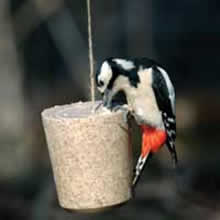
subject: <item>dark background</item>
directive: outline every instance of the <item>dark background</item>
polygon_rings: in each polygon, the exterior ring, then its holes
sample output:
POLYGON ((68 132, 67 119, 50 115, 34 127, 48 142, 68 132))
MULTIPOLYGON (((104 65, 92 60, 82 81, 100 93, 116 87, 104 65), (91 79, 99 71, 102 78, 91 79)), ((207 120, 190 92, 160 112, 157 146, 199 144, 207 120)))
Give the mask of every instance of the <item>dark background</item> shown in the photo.
POLYGON ((166 148, 162 149, 149 163, 145 170, 144 175, 137 187, 136 198, 122 206, 102 213, 90 214, 69 213, 58 206, 48 153, 39 113, 45 108, 58 104, 65 104, 81 100, 85 101, 89 99, 89 79, 87 32, 87 20, 86 1, 60 0, 0 0, 0 99, 1 103, 0 126, 0 219, 33 219, 37 220, 56 219, 151 219, 157 220, 174 219, 206 219, 215 220, 220 219, 220 162, 219 138, 220 124, 220 85, 219 62, 220 40, 220 2, 212 0, 185 0, 181 1, 147 0, 116 0, 108 1, 92 0, 92 18, 93 38, 95 59, 97 63, 107 57, 142 56, 151 57, 165 66, 176 88, 177 108, 177 138, 176 143, 180 164, 176 174, 172 169, 170 157, 166 148))

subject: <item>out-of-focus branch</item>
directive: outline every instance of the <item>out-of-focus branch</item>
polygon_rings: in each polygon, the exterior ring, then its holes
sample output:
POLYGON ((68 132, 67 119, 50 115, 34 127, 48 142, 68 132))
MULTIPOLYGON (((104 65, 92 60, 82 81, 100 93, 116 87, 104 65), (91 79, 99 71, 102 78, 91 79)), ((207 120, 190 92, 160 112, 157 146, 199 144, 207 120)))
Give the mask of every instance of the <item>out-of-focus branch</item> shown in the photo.
POLYGON ((40 23, 48 17, 55 13, 58 10, 64 6, 64 1, 62 0, 29 0, 22 5, 13 16, 14 25, 17 38, 19 42, 20 42, 25 39, 28 34, 32 32, 40 23))
POLYGON ((22 88, 22 69, 19 63, 12 29, 11 24, 8 7, 8 0, 1 0, 0 3, 0 69, 0 125, 0 138, 1 142, 0 153, 0 179, 12 179, 20 175, 28 169, 26 165, 28 158, 32 159, 26 155, 30 155, 31 148, 25 143, 28 138, 28 136, 25 130, 25 119, 29 116, 24 113, 25 109, 22 88), (21 163, 22 159, 27 157, 26 163, 21 163))
POLYGON ((87 54, 86 46, 82 40, 82 36, 80 34, 72 17, 71 11, 64 6, 64 1, 60 0, 30 0, 22 6, 21 6, 13 17, 15 30, 18 43, 24 41, 28 36, 32 32, 36 29, 41 22, 45 20, 52 15, 57 14, 51 19, 47 20, 48 31, 50 32, 52 38, 56 45, 56 46, 64 60, 74 81, 79 85, 81 85, 83 90, 85 91, 87 87, 88 78, 82 76, 78 77, 72 72, 79 72, 87 73, 87 66, 82 64, 82 60, 86 60, 87 54))

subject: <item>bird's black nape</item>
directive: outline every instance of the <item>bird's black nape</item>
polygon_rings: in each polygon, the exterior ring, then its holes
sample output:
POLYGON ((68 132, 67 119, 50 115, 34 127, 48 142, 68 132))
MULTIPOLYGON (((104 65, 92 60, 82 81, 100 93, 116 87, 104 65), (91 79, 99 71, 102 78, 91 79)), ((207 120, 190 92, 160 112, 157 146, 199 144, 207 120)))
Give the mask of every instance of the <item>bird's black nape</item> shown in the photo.
POLYGON ((112 88, 115 81, 119 75, 121 75, 127 77, 129 81, 130 85, 137 88, 138 83, 140 83, 140 81, 139 77, 137 73, 138 66, 134 65, 135 67, 132 69, 128 70, 124 69, 121 65, 116 62, 115 59, 124 59, 125 61, 129 61, 134 63, 135 64, 133 60, 131 60, 123 58, 113 58, 111 57, 106 60, 109 64, 111 66, 113 75, 109 83, 108 88, 110 89, 112 88))

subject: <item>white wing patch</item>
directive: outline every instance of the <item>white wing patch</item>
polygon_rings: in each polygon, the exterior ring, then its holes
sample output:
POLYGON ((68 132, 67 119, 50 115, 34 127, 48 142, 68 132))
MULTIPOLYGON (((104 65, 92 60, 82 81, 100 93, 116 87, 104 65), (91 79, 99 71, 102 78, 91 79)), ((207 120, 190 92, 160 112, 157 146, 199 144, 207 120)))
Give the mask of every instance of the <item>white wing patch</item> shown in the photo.
POLYGON ((160 71, 164 78, 166 82, 168 89, 170 96, 169 94, 169 98, 171 101, 172 109, 174 116, 175 114, 175 91, 171 81, 166 71, 160 67, 157 67, 160 71))
POLYGON ((124 69, 126 70, 130 70, 134 68, 135 68, 135 66, 133 62, 131 61, 130 61, 123 59, 116 58, 112 60, 114 61, 124 69))

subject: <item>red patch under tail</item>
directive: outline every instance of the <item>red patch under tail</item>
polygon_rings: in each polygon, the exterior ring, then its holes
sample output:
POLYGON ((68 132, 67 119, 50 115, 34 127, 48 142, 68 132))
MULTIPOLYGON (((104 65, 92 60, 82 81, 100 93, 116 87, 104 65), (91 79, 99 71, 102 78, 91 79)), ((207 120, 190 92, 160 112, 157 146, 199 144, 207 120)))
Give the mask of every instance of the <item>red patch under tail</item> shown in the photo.
POLYGON ((142 146, 141 155, 143 158, 150 153, 150 152, 155 153, 159 150, 166 141, 167 137, 167 135, 165 131, 160 129, 158 129, 143 125, 141 125, 142 133, 142 146))

